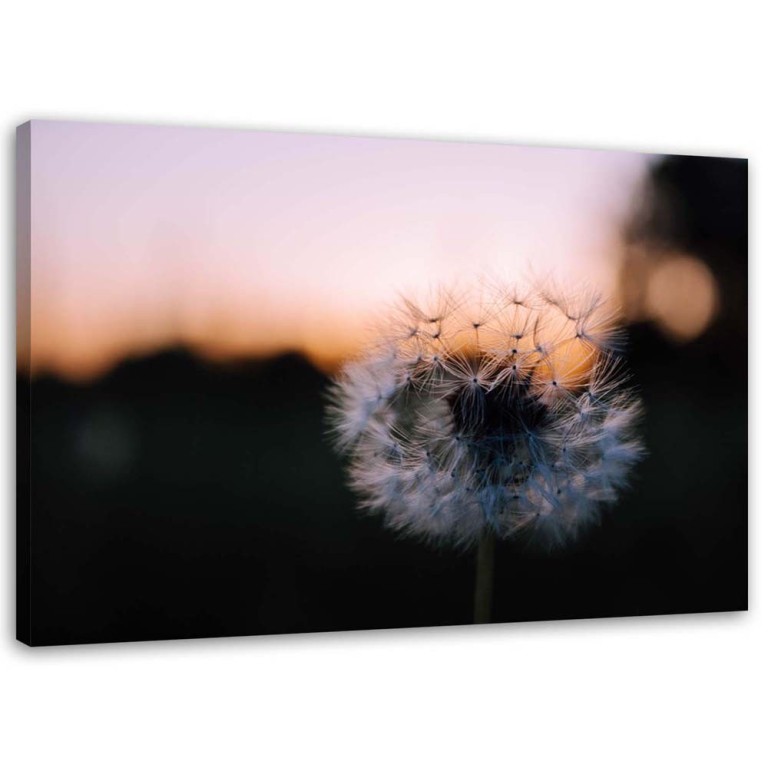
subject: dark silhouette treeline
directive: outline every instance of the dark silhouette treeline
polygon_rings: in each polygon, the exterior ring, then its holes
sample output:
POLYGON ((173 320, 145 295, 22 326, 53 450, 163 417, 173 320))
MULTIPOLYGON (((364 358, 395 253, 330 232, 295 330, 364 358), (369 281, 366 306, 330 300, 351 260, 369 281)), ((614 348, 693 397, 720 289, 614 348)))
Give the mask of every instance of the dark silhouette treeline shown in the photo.
MULTIPOLYGON (((19 526, 20 564, 24 562, 28 532, 31 539, 31 614, 19 605, 19 617, 33 645, 460 624, 472 621, 473 553, 438 550, 383 530, 379 520, 361 515, 344 483, 343 468, 325 436, 324 393, 329 380, 298 354, 214 367, 179 349, 123 363, 105 377, 86 385, 71 385, 49 377, 19 380, 19 498, 28 486, 32 512, 29 529, 19 526), (25 405, 29 404, 29 433, 25 428, 25 405)), ((596 529, 570 550, 553 553, 534 552, 523 542, 498 545, 493 618, 496 622, 746 609, 747 603, 747 475, 746 302, 746 196, 746 165, 740 185, 734 184, 734 232, 703 240, 703 259, 711 243, 717 279, 724 273, 726 330, 716 324, 698 340, 682 346, 668 341, 649 323, 630 327, 626 356, 645 406, 643 434, 649 453, 636 472, 632 486, 596 529)), ((707 196, 699 174, 688 180, 678 167, 673 188, 685 200, 718 197, 718 174, 707 196)), ((698 231, 719 214, 716 206, 702 219, 700 200, 685 220, 698 231)), ((632 237, 649 237, 653 230, 646 219, 632 237)))

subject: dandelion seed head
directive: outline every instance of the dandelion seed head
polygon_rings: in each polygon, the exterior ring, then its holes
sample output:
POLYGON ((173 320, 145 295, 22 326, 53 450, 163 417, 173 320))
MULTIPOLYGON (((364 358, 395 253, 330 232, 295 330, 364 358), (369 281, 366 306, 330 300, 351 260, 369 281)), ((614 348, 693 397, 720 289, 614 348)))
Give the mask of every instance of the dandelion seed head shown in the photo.
POLYGON ((621 335, 615 315, 596 292, 584 290, 567 293, 559 289, 525 284, 463 293, 439 291, 422 304, 403 298, 381 324, 376 340, 360 358, 346 364, 332 387, 328 414, 336 447, 348 460, 348 478, 362 509, 382 515, 387 525, 405 533, 459 546, 472 545, 488 527, 500 538, 526 537, 547 547, 563 547, 600 519, 602 508, 616 499, 644 450, 635 433, 641 405, 629 386, 620 355, 621 335))

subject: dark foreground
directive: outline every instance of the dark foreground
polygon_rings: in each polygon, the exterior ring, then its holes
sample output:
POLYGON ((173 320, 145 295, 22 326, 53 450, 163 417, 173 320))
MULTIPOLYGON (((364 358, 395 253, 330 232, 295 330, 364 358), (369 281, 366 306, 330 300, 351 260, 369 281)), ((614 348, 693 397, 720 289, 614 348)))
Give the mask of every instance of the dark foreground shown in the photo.
MULTIPOLYGON (((31 456, 31 614, 19 613, 35 645, 459 624, 472 621, 473 555, 431 549, 416 541, 395 538, 375 520, 359 515, 343 482, 342 468, 324 436, 323 397, 327 379, 298 355, 214 369, 179 351, 126 363, 92 386, 71 386, 52 379, 19 380, 20 407, 31 392, 31 447, 20 446, 20 497, 24 497, 25 454, 31 456)), ((498 545, 493 619, 498 622, 692 612, 741 610, 747 608, 747 445, 745 348, 739 350, 737 367, 705 341, 678 348, 667 343, 648 327, 632 329, 628 360, 647 410, 644 428, 649 454, 638 470, 632 488, 599 528, 570 551, 551 554, 530 551, 523 543, 498 545)))

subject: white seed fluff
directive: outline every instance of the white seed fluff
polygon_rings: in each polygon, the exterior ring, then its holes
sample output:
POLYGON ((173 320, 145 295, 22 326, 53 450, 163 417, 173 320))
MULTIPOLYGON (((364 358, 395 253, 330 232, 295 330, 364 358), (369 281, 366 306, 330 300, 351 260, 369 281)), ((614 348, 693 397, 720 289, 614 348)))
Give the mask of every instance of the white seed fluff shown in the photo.
POLYGON ((424 305, 402 299, 382 324, 377 339, 363 356, 345 365, 332 387, 329 415, 336 446, 348 459, 349 482, 365 510, 382 514, 388 527, 458 547, 472 545, 488 527, 501 539, 524 534, 550 548, 565 545, 600 517, 601 507, 615 500, 643 449, 635 433, 641 405, 628 388, 619 353, 620 334, 614 317, 596 293, 584 291, 569 295, 538 287, 521 290, 510 287, 464 295, 443 291, 424 305))

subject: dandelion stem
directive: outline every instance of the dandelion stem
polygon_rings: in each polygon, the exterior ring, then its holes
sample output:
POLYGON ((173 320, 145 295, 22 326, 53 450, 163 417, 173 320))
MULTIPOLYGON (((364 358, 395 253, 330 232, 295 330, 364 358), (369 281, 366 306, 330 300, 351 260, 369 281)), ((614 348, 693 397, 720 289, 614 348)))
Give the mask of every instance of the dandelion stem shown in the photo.
POLYGON ((491 613, 493 586, 493 580, 495 545, 495 532, 487 526, 483 529, 478 545, 475 589, 474 600, 474 624, 491 623, 491 613))

